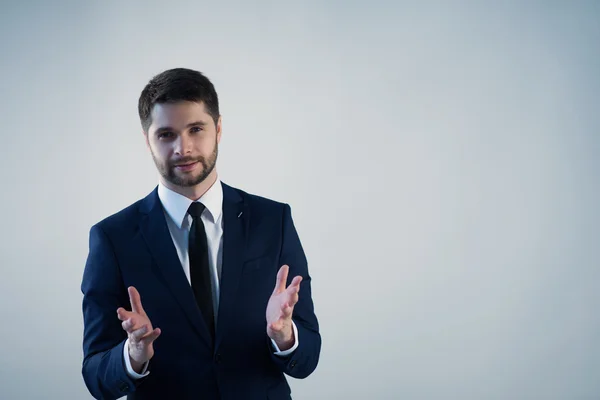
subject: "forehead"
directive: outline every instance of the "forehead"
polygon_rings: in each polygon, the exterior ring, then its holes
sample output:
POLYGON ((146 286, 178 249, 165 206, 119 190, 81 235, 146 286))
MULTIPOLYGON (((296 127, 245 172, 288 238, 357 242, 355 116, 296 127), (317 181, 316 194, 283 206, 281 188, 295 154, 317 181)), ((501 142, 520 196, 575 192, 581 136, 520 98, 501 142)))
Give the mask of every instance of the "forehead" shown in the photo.
POLYGON ((174 129, 183 129, 187 124, 200 121, 207 123, 213 119, 206 111, 204 103, 183 101, 181 102, 171 103, 155 104, 151 112, 151 124, 148 131, 153 131, 162 127, 170 127, 174 129))

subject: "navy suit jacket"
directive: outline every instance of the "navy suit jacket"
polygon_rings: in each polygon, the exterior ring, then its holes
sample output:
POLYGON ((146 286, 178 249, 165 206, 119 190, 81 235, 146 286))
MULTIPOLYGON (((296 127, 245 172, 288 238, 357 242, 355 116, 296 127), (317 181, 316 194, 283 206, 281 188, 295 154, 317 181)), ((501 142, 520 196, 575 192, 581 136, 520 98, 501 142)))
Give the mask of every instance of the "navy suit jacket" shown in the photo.
POLYGON ((210 342, 210 335, 178 257, 168 228, 156 188, 145 198, 94 225, 90 231, 89 250, 82 281, 84 330, 82 374, 87 388, 95 398, 113 399, 125 396, 130 399, 249 399, 290 399, 290 389, 284 374, 297 378, 305 378, 316 369, 320 353, 321 339, 311 296, 311 281, 304 252, 292 219, 289 205, 246 193, 223 183, 223 260, 220 287, 220 301, 214 347, 210 342), (123 347, 127 336, 116 313, 118 307, 131 310, 127 290, 128 286, 135 286, 140 293, 143 306, 154 327, 160 327, 162 332, 154 344, 155 353, 149 364, 150 375, 138 380, 128 378, 124 362, 123 347), (298 330, 299 347, 291 354, 284 357, 276 356, 266 332, 266 306, 275 286, 278 269, 285 264, 289 265, 288 285, 297 274, 303 277, 293 318, 298 330))

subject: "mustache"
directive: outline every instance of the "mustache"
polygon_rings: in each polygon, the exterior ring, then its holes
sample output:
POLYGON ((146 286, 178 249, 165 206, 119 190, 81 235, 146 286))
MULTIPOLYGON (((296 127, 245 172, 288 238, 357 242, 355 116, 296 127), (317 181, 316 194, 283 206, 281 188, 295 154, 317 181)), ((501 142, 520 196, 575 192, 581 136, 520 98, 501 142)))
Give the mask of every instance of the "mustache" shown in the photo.
POLYGON ((171 166, 183 165, 190 164, 196 162, 204 163, 203 162, 204 158, 202 157, 195 158, 189 157, 184 157, 174 160, 173 159, 170 163, 171 166))

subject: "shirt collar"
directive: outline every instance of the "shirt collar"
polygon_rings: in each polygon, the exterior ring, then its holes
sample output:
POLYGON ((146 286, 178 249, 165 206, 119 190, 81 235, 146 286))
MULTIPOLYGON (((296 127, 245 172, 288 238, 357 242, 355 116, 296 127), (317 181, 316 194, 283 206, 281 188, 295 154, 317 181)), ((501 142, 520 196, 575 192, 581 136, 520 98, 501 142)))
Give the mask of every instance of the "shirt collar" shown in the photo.
MULTIPOLYGON (((159 182, 158 187, 158 196, 166 212, 176 225, 181 229, 189 207, 193 200, 171 190, 159 182)), ((197 201, 201 202, 206 208, 212 217, 214 224, 218 221, 222 211, 223 193, 222 186, 218 176, 215 182, 197 201)))

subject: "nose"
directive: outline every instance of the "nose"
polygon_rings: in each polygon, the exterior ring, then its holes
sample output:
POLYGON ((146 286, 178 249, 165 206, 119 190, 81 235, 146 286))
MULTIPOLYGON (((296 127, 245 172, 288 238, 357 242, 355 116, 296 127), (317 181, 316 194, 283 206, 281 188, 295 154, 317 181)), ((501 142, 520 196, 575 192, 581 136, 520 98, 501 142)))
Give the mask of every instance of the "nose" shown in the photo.
POLYGON ((179 135, 177 140, 175 144, 175 154, 180 155, 178 156, 183 156, 187 154, 190 154, 192 150, 192 141, 187 135, 183 134, 179 135))

